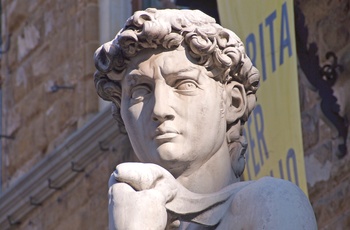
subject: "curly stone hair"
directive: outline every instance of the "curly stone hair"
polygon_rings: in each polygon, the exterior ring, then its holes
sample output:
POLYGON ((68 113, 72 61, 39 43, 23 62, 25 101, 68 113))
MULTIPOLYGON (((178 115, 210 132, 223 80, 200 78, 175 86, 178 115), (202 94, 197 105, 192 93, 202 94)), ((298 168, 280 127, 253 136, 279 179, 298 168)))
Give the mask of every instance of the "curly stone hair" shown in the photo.
POLYGON ((123 130, 123 122, 120 113, 121 91, 120 81, 123 77, 123 72, 132 58, 137 55, 140 50, 147 49, 154 49, 161 47, 169 50, 173 50, 182 45, 186 47, 189 54, 198 64, 203 66, 210 72, 213 79, 224 84, 234 81, 241 83, 244 87, 247 98, 247 103, 244 115, 237 121, 227 126, 227 136, 232 162, 232 166, 237 178, 241 175, 244 169, 245 160, 244 156, 247 146, 242 133, 242 128, 252 110, 254 109, 256 101, 256 94, 259 84, 259 73, 245 53, 244 45, 236 34, 229 30, 224 28, 216 23, 214 19, 197 10, 159 10, 150 8, 143 11, 139 11, 129 18, 124 27, 113 40, 102 45, 95 53, 94 59, 97 70, 94 75, 94 79, 97 91, 100 97, 108 101, 112 101, 114 105, 113 115, 123 130))

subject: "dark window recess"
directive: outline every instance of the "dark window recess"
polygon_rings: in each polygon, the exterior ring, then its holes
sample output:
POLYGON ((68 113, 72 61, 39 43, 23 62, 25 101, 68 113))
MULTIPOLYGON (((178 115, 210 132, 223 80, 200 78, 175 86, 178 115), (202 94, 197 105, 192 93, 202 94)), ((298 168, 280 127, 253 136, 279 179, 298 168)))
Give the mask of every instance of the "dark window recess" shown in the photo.
POLYGON ((219 15, 216 0, 204 0, 206 1, 200 0, 176 0, 176 5, 182 7, 192 9, 198 9, 214 18, 215 18, 216 22, 220 24, 219 15))
POLYGON ((200 10, 215 19, 217 23, 220 23, 216 0, 172 0, 142 0, 142 9, 151 8, 149 7, 161 9, 164 8, 177 8, 192 9, 196 9, 200 10))

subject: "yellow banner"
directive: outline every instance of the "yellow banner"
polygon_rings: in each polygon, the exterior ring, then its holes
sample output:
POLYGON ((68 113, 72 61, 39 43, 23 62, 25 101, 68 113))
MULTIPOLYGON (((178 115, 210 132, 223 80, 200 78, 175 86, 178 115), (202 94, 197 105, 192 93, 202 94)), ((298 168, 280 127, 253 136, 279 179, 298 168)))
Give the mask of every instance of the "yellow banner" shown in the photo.
POLYGON ((249 145, 246 155, 247 165, 244 175, 244 179, 253 180, 267 175, 288 180, 296 184, 307 194, 301 126, 298 88, 297 61, 295 42, 293 0, 217 0, 221 23, 225 27, 234 31, 242 40, 245 45, 247 54, 261 73, 261 84, 258 93, 258 103, 246 125, 244 132, 249 145))

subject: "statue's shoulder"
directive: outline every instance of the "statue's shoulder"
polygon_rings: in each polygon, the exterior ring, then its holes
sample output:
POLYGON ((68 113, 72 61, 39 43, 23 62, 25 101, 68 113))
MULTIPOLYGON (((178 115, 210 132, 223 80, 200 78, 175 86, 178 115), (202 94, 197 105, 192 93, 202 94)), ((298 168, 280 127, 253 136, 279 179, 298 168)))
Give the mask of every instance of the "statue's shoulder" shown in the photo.
POLYGON ((230 216, 234 224, 240 225, 242 229, 297 229, 305 229, 310 230, 317 229, 316 221, 313 210, 308 199, 302 190, 291 182, 285 180, 269 177, 265 177, 255 181, 251 182, 245 186, 237 193, 232 198, 232 202, 230 216))

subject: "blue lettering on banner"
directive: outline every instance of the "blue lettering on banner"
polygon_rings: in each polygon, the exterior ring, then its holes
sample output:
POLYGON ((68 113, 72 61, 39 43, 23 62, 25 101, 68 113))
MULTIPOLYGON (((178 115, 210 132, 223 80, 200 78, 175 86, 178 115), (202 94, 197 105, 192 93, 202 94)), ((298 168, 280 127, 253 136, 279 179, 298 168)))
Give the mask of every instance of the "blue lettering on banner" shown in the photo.
POLYGON ((260 104, 258 104, 254 110, 254 114, 253 112, 254 117, 255 129, 256 130, 257 142, 260 155, 261 163, 263 166, 264 162, 264 158, 262 154, 265 153, 266 157, 267 160, 268 156, 268 152, 264 135, 264 121, 263 117, 262 108, 260 104), (260 124, 260 126, 257 125, 260 124))
MULTIPOLYGON (((266 79, 266 71, 265 54, 265 50, 264 45, 262 45, 260 46, 261 54, 262 68, 261 66, 262 70, 262 76, 264 82, 266 79)), ((259 30, 260 44, 264 44, 263 26, 263 25, 261 22, 259 25, 259 30)))
MULTIPOLYGON (((254 109, 250 119, 248 119, 247 126, 243 131, 243 134, 246 138, 248 142, 248 147, 247 151, 245 155, 246 156, 248 180, 250 180, 254 177, 258 176, 262 168, 270 156, 264 134, 264 120, 263 111, 261 105, 257 104, 256 108, 254 109)), ((279 159, 278 164, 277 175, 271 168, 269 175, 273 177, 278 175, 282 179, 286 179, 299 185, 299 181, 297 167, 296 155, 294 149, 290 148, 285 156, 285 159, 279 159)))
POLYGON ((248 134, 249 138, 250 150, 252 158, 254 169, 254 173, 256 177, 260 170, 260 166, 258 162, 256 162, 255 153, 254 148, 255 150, 255 142, 252 135, 251 129, 252 119, 249 119, 248 122, 248 134))
MULTIPOLYGON (((275 53, 274 30, 274 26, 273 22, 274 22, 277 16, 276 10, 275 10, 265 19, 265 23, 269 28, 270 39, 271 55, 272 71, 273 73, 276 69, 275 53)), ((261 45, 263 45, 262 43, 261 45)))
POLYGON ((283 179, 284 179, 284 172, 281 158, 278 163, 279 163, 280 178, 283 179))
MULTIPOLYGON (((248 136, 249 149, 247 150, 246 157, 247 162, 249 162, 250 156, 252 161, 253 165, 254 176, 257 176, 261 168, 264 164, 264 158, 268 159, 269 155, 268 154, 267 146, 264 135, 264 124, 263 111, 261 105, 258 104, 254 110, 250 119, 248 119, 247 126, 247 132, 243 133, 246 138, 248 136), (255 136, 253 136, 254 132, 252 132, 252 126, 253 122, 255 129, 255 136), (256 151, 256 143, 258 147, 258 154, 256 151)), ((250 178, 250 170, 247 166, 248 173, 250 178)))
POLYGON ((282 6, 281 25, 280 36, 280 65, 282 65, 284 60, 283 58, 284 56, 284 49, 287 48, 288 48, 288 52, 289 58, 292 54, 292 47, 290 34, 289 27, 288 15, 286 2, 284 2, 284 4, 282 6))
POLYGON ((256 46, 255 35, 252 33, 248 35, 246 39, 246 51, 254 66, 256 66, 256 46))
POLYGON ((295 152, 293 148, 291 148, 288 150, 286 162, 287 170, 288 180, 291 181, 292 181, 291 174, 290 165, 292 162, 294 174, 295 184, 299 186, 298 174, 297 167, 296 157, 295 152))
MULTIPOLYGON (((251 58, 253 64, 256 66, 256 60, 258 50, 260 53, 261 61, 261 65, 259 68, 262 72, 262 80, 266 81, 267 77, 266 68, 265 38, 264 28, 268 29, 269 36, 267 41, 270 43, 271 64, 271 68, 272 72, 275 72, 277 68, 276 63, 276 57, 275 34, 275 24, 277 17, 278 12, 275 10, 265 18, 264 23, 263 22, 259 24, 259 31, 258 36, 260 45, 261 46, 257 47, 256 40, 256 35, 253 33, 251 33, 245 38, 246 50, 247 55, 251 58), (265 23, 265 27, 263 26, 265 23)), ((292 48, 290 32, 289 21, 288 16, 287 3, 283 2, 281 9, 280 32, 279 47, 278 45, 280 55, 279 58, 279 66, 283 65, 284 61, 284 52, 287 48, 288 53, 288 57, 292 57, 292 48)))

